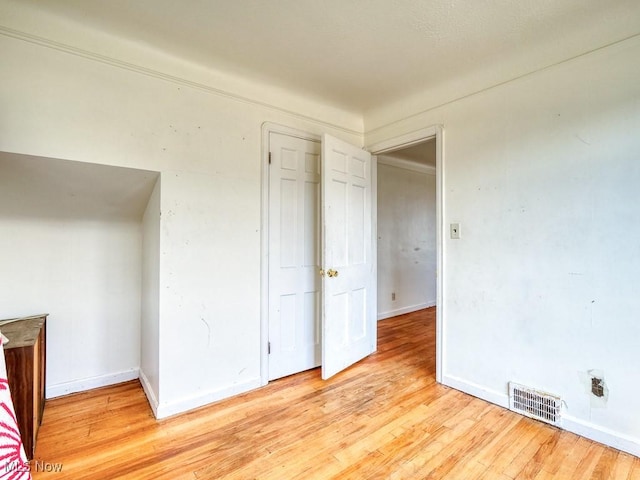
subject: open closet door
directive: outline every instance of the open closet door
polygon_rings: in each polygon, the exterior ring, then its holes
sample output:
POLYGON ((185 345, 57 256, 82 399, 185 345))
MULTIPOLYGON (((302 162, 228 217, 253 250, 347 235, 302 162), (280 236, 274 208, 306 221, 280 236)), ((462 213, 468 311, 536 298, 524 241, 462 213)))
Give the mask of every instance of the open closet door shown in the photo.
POLYGON ((322 378, 327 379, 375 351, 377 339, 376 324, 376 308, 375 235, 373 228, 373 206, 372 161, 370 153, 326 134, 322 138, 322 193, 321 197, 322 215, 322 334, 322 378))

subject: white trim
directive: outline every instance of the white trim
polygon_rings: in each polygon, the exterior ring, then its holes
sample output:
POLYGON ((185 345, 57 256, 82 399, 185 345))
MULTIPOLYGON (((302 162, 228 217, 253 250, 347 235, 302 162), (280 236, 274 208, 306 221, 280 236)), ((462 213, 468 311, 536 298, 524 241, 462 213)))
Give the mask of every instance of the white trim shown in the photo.
POLYGON ((442 383, 444 367, 444 342, 445 326, 444 293, 443 289, 445 276, 444 267, 444 246, 443 235, 445 230, 443 225, 444 217, 444 192, 443 188, 444 182, 444 128, 440 125, 434 125, 370 145, 366 149, 375 155, 394 150, 411 146, 425 141, 435 137, 436 141, 436 218, 437 284, 436 303, 437 307, 436 314, 436 381, 442 383))
POLYGON ((442 382, 443 374, 445 370, 445 322, 444 289, 445 275, 444 252, 445 248, 444 235, 445 230, 444 223, 444 210, 445 206, 444 185, 445 170, 444 143, 444 130, 442 126, 436 126, 436 231, 437 243, 436 247, 437 255, 437 282, 436 303, 437 307, 436 312, 436 381, 442 382))
POLYGON ((502 407, 508 409, 509 407, 509 398, 508 394, 504 392, 500 392, 490 389, 478 384, 454 376, 444 375, 443 378, 442 383, 447 386, 502 407))
POLYGON ((430 175, 436 175, 436 167, 415 162, 403 159, 393 158, 395 157, 384 156, 384 154, 379 154, 382 155, 378 157, 378 163, 403 169, 413 171, 430 175))
POLYGON ((137 368, 115 373, 68 382, 51 385, 46 387, 46 398, 49 399, 84 391, 134 380, 139 378, 139 369, 137 368))
MULTIPOLYGON (((640 457, 640 439, 631 437, 622 433, 611 430, 577 418, 567 415, 563 411, 562 418, 562 429, 576 434, 589 439, 625 452, 640 457)), ((446 375, 443 379, 443 384, 450 387, 507 409, 509 408, 509 398, 508 394, 489 389, 480 385, 457 377, 446 375)))
POLYGON ((261 364, 260 371, 260 386, 267 385, 269 377, 268 360, 268 349, 269 317, 268 313, 269 275, 268 269, 269 259, 269 144, 269 137, 272 132, 312 141, 321 141, 321 136, 293 128, 271 122, 265 122, 262 126, 261 191, 261 261, 260 270, 261 274, 260 301, 260 360, 261 364))
POLYGON ((205 393, 192 396, 166 403, 160 403, 157 407, 155 414, 157 419, 161 419, 207 405, 217 401, 221 400, 253 390, 261 386, 261 379, 257 377, 248 381, 223 388, 211 390, 205 393))
POLYGON ((279 112, 304 121, 338 130, 352 135, 363 135, 364 131, 356 130, 327 121, 320 120, 279 106, 273 103, 269 103, 264 100, 232 92, 203 83, 197 82, 132 63, 96 53, 49 39, 10 28, 0 25, 0 34, 5 36, 62 52, 93 61, 176 84, 197 89, 208 93, 279 112))
POLYGON ((377 155, 394 150, 405 148, 421 143, 438 135, 438 130, 443 127, 437 125, 428 127, 411 132, 389 139, 381 141, 366 147, 366 149, 372 153, 377 155))
MULTIPOLYGON (((277 133, 294 137, 306 140, 321 142, 321 135, 315 134, 291 127, 272 122, 264 122, 262 125, 262 132, 263 148, 267 146, 266 156, 267 166, 268 168, 268 142, 270 133, 277 133)), ((265 154, 264 150, 262 154, 265 154)))
POLYGON ((640 439, 631 437, 584 421, 568 415, 563 415, 562 420, 564 429, 571 432, 589 439, 631 454, 640 458, 640 439))
POLYGON ((155 417, 157 418, 158 406, 159 403, 151 385, 148 379, 142 370, 140 370, 139 375, 140 382, 155 417))
POLYGON ((422 303, 424 304, 419 304, 405 307, 380 313, 379 311, 377 317, 380 321, 381 320, 409 313, 436 306, 436 303, 422 303))
MULTIPOLYGON (((377 187, 378 183, 378 157, 375 155, 371 155, 371 204, 371 225, 372 271, 373 279, 371 291, 373 308, 377 315, 378 295, 377 287, 378 285, 378 257, 377 253, 378 249, 378 222, 377 213, 378 197, 377 199, 378 191, 377 187)), ((372 337, 372 351, 376 353, 378 344, 377 326, 373 328, 372 337)))

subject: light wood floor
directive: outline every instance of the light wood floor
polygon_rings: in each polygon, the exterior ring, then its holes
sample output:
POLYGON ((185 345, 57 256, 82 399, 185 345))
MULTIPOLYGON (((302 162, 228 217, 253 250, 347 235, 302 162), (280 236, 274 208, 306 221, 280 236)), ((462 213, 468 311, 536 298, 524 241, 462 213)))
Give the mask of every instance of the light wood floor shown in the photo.
POLYGON ((267 387, 162 421, 155 420, 137 381, 48 401, 36 449, 37 461, 63 465, 60 473, 33 472, 35 479, 220 479, 415 479, 422 478, 445 479, 640 479, 640 459, 524 417, 435 383, 435 309, 429 309, 379 322, 379 352, 324 383, 317 369, 270 383, 267 387))

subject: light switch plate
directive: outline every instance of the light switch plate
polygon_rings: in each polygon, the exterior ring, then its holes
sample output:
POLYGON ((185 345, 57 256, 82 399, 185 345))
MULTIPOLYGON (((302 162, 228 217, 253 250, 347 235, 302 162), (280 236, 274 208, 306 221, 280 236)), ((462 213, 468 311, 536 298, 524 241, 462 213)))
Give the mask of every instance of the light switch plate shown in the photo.
POLYGON ((460 239, 460 227, 459 223, 451 223, 450 226, 450 238, 453 239, 460 239))

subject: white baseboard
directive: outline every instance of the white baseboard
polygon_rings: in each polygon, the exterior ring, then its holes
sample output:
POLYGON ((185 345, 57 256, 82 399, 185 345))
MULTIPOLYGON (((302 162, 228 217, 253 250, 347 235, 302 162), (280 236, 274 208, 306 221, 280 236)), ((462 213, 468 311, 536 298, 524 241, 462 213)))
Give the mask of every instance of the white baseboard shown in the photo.
MULTIPOLYGON (((630 437, 619 432, 613 431, 573 417, 563 414, 562 419, 562 428, 566 430, 589 439, 631 454, 640 457, 640 439, 630 437)), ((509 400, 508 393, 498 392, 460 378, 444 374, 442 383, 445 385, 473 396, 508 409, 509 407, 509 400)))
POLYGON ((152 388, 150 383, 143 370, 140 370, 139 375, 140 381, 144 392, 146 396, 154 415, 157 419, 158 401, 155 393, 152 388))
POLYGON ((409 306, 385 312, 379 313, 377 315, 377 319, 381 320, 416 311, 431 307, 436 306, 435 302, 431 303, 426 303, 409 306))
POLYGON ((460 378, 448 375, 444 375, 442 381, 443 384, 473 396, 505 408, 509 408, 509 397, 507 393, 499 392, 460 378))
POLYGON ((598 426, 589 423, 571 416, 563 415, 562 422, 562 427, 566 430, 589 439, 612 447, 640 458, 640 439, 630 437, 626 435, 598 426))
POLYGON ((58 397, 74 393, 139 379, 155 417, 159 419, 181 413, 239 394, 258 388, 263 386, 259 377, 240 384, 211 391, 201 395, 189 397, 164 404, 160 404, 154 391, 144 372, 138 369, 133 369, 124 372, 59 384, 46 387, 46 399, 58 397))
POLYGON ((125 382, 139 378, 139 368, 133 369, 106 375, 78 380, 52 385, 46 386, 46 398, 48 399, 62 396, 74 393, 116 384, 125 382))
POLYGON ((210 391, 200 395, 188 397, 165 403, 159 403, 154 411, 156 418, 161 419, 197 408, 214 402, 220 400, 252 390, 262 386, 260 376, 248 381, 230 386, 210 391))

